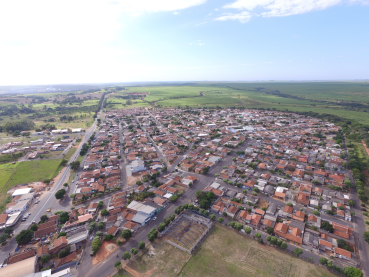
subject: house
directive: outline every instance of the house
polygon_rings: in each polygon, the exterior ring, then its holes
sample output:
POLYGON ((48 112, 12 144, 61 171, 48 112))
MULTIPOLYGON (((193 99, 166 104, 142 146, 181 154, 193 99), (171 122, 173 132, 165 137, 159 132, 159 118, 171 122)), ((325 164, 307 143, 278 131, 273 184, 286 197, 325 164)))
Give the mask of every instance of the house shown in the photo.
POLYGON ((307 225, 314 226, 318 228, 320 228, 321 224, 321 218, 314 215, 309 215, 307 221, 307 225))
POLYGON ((59 259, 57 259, 56 266, 58 267, 65 264, 70 262, 76 259, 77 259, 77 254, 78 253, 74 252, 73 253, 63 258, 59 259))
POLYGON ((88 212, 95 213, 97 209, 98 203, 94 202, 93 202, 89 204, 88 209, 87 207, 88 212))
POLYGON ((347 250, 339 248, 340 247, 336 247, 334 248, 335 256, 343 259, 350 260, 352 257, 351 252, 347 250))
POLYGON ((305 221, 305 213, 301 211, 296 211, 294 215, 292 216, 292 220, 293 219, 303 222, 305 221))
POLYGON ((230 206, 227 210, 226 212, 228 216, 232 218, 235 217, 236 214, 238 210, 236 206, 230 206))
POLYGON ((284 211, 280 211, 279 214, 284 217, 291 218, 293 213, 293 207, 291 206, 286 205, 283 210, 284 211))
POLYGON ((257 214, 253 214, 251 217, 250 222, 250 224, 258 228, 260 226, 260 222, 262 218, 261 216, 257 214))
POLYGON ((66 236, 62 236, 58 238, 57 238, 49 248, 49 254, 54 254, 58 252, 62 249, 66 247, 68 245, 67 241, 66 236))
POLYGON ((132 161, 130 166, 131 168, 131 172, 134 173, 146 170, 146 168, 143 161, 138 159, 136 159, 132 161))
POLYGON ((333 244, 330 242, 320 239, 319 240, 320 249, 322 249, 324 251, 332 251, 333 247, 333 244))

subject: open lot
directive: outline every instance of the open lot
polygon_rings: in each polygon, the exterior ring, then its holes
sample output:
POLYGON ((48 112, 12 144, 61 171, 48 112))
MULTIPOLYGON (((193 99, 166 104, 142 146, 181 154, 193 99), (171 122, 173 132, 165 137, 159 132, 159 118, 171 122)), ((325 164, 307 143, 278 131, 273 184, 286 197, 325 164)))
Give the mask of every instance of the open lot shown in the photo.
POLYGON ((230 230, 222 226, 216 225, 212 232, 204 242, 196 253, 192 256, 185 252, 175 248, 162 240, 158 240, 142 252, 140 252, 136 258, 124 267, 125 271, 125 275, 115 275, 115 277, 122 276, 148 277, 153 276, 177 276, 189 277, 200 276, 225 277, 263 276, 292 277, 330 277, 337 276, 320 267, 291 256, 286 253, 265 245, 261 245, 252 239, 230 230))
POLYGON ((45 160, 29 161, 25 161, 19 164, 14 175, 11 179, 6 188, 7 189, 15 185, 32 182, 42 181, 46 179, 50 179, 56 176, 58 172, 60 163, 62 159, 55 159, 51 160, 45 160))
POLYGON ((216 225, 213 231, 185 266, 179 276, 210 276, 214 277, 219 276, 282 276, 317 276, 326 277, 335 275, 324 269, 291 256, 286 253, 267 246, 262 246, 252 239, 232 231, 222 226, 216 225))

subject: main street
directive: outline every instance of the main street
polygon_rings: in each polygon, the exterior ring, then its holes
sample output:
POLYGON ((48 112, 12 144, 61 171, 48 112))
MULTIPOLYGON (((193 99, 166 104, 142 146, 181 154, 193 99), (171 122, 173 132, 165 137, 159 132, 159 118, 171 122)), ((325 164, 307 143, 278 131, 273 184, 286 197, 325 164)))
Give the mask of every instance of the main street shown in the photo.
MULTIPOLYGON (((21 231, 28 228, 32 223, 34 221, 38 222, 40 218, 43 214, 51 215, 45 211, 54 204, 59 202, 55 198, 55 194, 58 190, 62 188, 63 184, 68 181, 68 179, 70 172, 70 168, 69 163, 62 171, 60 175, 58 176, 58 180, 48 192, 41 198, 41 202, 35 206, 32 201, 31 206, 27 212, 31 212, 31 214, 26 221, 20 221, 13 227, 14 231, 14 236, 10 240, 7 245, 3 247, 0 253, 0 263, 9 255, 7 254, 14 252, 17 246, 17 244, 15 240, 15 236, 21 231)), ((74 155, 71 157, 70 162, 76 161, 83 144, 87 142, 94 131, 97 123, 97 119, 95 119, 94 123, 86 133, 82 142, 81 142, 74 155)), ((67 202, 62 200, 63 201, 58 203, 65 207, 69 206, 69 201, 67 202)), ((104 100, 102 102, 99 114, 100 115, 104 100)))

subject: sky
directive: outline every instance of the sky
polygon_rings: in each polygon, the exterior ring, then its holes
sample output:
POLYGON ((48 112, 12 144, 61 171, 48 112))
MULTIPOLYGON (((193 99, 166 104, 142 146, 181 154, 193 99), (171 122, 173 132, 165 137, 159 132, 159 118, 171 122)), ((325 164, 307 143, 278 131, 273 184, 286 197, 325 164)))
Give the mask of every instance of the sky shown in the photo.
POLYGON ((18 85, 158 81, 248 81, 271 80, 344 80, 369 79, 369 0, 85 0, 0 0, 0 85, 18 85))

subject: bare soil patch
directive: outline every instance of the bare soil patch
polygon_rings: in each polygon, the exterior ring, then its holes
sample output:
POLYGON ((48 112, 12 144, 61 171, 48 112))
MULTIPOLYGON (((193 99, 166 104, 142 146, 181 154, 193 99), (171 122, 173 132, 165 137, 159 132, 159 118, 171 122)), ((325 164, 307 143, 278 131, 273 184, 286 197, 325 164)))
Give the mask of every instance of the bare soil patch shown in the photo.
POLYGON ((118 247, 114 242, 108 241, 103 241, 103 242, 99 250, 94 257, 92 261, 92 264, 95 265, 99 263, 104 260, 116 250, 118 249, 118 247))
POLYGON ((268 208, 269 204, 268 202, 262 199, 259 199, 258 206, 259 209, 261 209, 265 207, 266 208, 268 208))
POLYGON ((142 181, 141 180, 140 176, 128 176, 127 179, 127 184, 128 186, 132 186, 136 185, 137 180, 138 181, 142 181))

